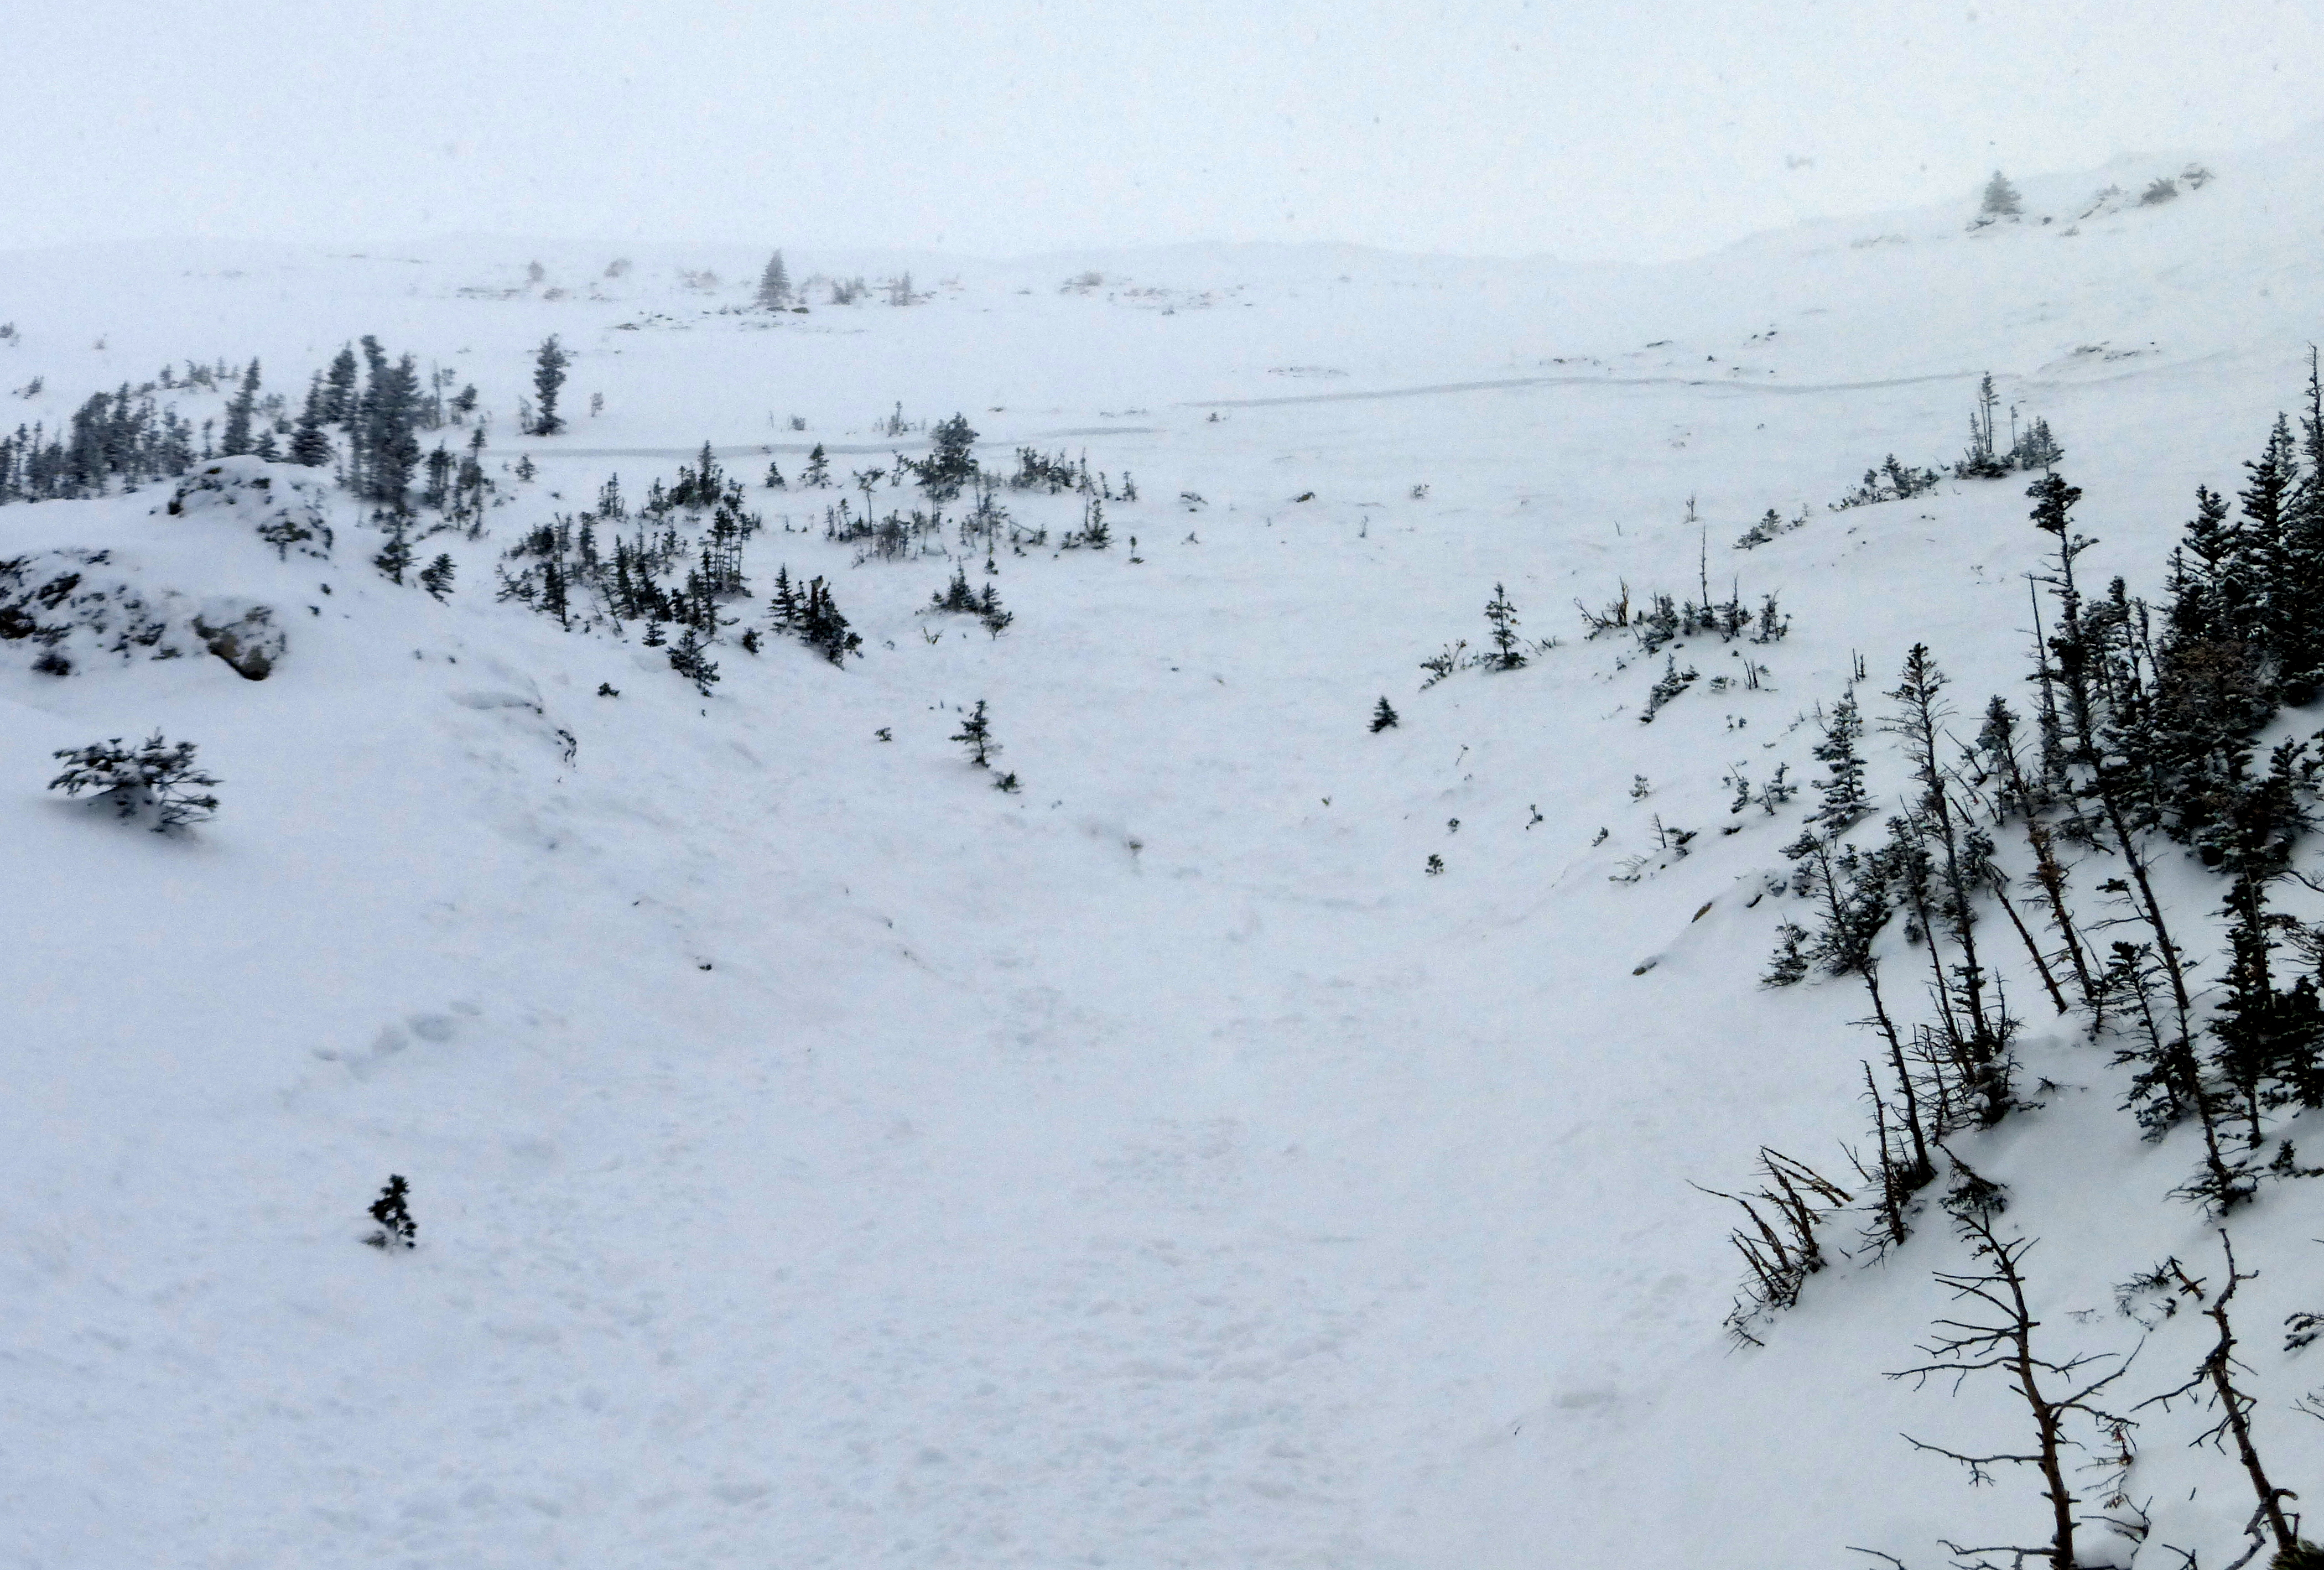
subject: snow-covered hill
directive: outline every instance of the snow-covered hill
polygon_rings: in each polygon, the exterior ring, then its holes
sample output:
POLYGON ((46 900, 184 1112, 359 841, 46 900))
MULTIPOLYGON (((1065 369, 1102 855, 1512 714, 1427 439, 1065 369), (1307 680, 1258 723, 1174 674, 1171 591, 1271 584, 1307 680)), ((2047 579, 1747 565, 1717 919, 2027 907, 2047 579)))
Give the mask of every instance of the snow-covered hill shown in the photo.
MULTIPOLYGON (((442 601, 374 568, 383 535, 334 488, 299 541, 259 535, 331 472, 235 459, 211 485, 0 506, 0 584, 106 599, 36 671, 41 639, 0 641, 1 997, 9 1094, 0 1125, 0 1562, 12 1565, 1789 1565, 1949 1562, 1938 1545, 2043 1541, 2036 1485, 2007 1472, 1984 1491, 1898 1433, 1970 1452, 2024 1445, 2005 1390, 1898 1384, 1969 1256, 1932 1206, 1904 1248, 1855 1260, 1860 1208, 1825 1226, 1835 1267, 1740 1349, 1722 1328, 1739 1276, 1720 1202, 1771 1145, 1860 1190, 1840 1146, 1865 1147, 1863 994, 1844 980, 1761 989, 1808 797, 1730 814, 1734 779, 1813 780, 1817 722, 1863 662, 1868 710, 1916 641, 1943 662, 1966 742, 1990 692, 2029 710, 2034 530, 2021 476, 1830 512, 1871 464, 1954 459, 1981 375, 2063 440, 2090 579, 2154 596, 2200 482, 2227 492, 2301 388, 2324 305, 2318 136, 2143 208, 2135 195, 2183 156, 2026 187, 2026 218, 1972 230, 1964 208, 1819 226, 1677 266, 1628 272, 1324 250, 1198 249, 1000 262, 788 254, 792 275, 870 276, 865 302, 774 316, 747 309, 763 254, 462 241, 389 255, 197 246, 0 255, 0 390, 8 419, 59 430, 90 393, 255 356, 294 417, 309 375, 363 333, 480 392, 498 506, 418 546, 457 568, 442 601), (573 632, 493 588, 528 530, 671 476, 707 440, 761 518, 706 695, 631 626, 573 632), (1104 473, 1111 547, 1061 550, 1085 496, 1001 492, 1028 544, 874 561, 825 538, 825 508, 959 411, 998 474, 1027 446, 1104 473), (166 836, 44 791, 57 750, 154 731, 197 742, 223 805, 213 821, 166 836), (1700 679, 1640 725, 1662 659, 1584 631, 1575 607, 1702 585, 1789 616, 1787 636, 1662 650, 1700 679), (782 637, 742 650, 777 571, 825 578, 864 645, 843 668, 782 637), (1481 649, 1497 585, 1540 648, 1522 670, 1422 670, 1449 643, 1481 649), (574 356, 562 437, 515 435, 538 343, 555 332, 574 356), (925 608, 960 565, 1015 615, 1001 635, 925 608), (410 1178, 417 1250, 360 1247, 387 1175, 410 1178), (208 651, 224 624, 281 642, 258 681, 208 651), (1003 753, 979 771, 952 736, 982 700, 1003 753), (1749 551, 1732 542, 1769 509, 1804 523, 1749 551), (891 308, 879 281, 907 267, 923 300, 891 308), (797 485, 820 444, 839 485, 797 485)), ((1952 1149, 2009 1191, 2046 1334, 2092 1354, 2140 1344, 2114 1288, 2171 1254, 2218 1277, 2210 1220, 2183 1200, 2194 1136, 2142 1143, 2107 1049, 2050 1008, 2020 948, 1988 911, 2032 1108, 1952 1149)), ((2313 1190, 2284 1180, 2234 1214, 2258 1436, 2279 1482, 2313 1494, 2324 1429, 2292 1406, 2324 1372, 2279 1346, 2284 1316, 2324 1306, 2313 1190)), ((2139 1566, 2233 1561, 2253 1496, 2189 1407, 2142 1411, 2126 1492, 2153 1522, 2139 1566)), ((2156 1314, 2125 1396, 2177 1386, 2209 1344, 2207 1322, 2156 1314)), ((2220 902, 2218 880, 2159 840, 2156 873, 2191 928, 2220 902)), ((1891 741, 1874 737, 1873 792, 1886 811, 1908 788, 1891 741)), ((185 419, 223 420, 225 390, 162 390, 185 419)), ((2130 1564, 2131 1543, 2089 1532, 2084 1562, 2130 1564)), ((2226 961, 2203 928, 2193 969, 2210 984, 2226 961)), ((875 507, 930 505, 882 480, 875 507)))

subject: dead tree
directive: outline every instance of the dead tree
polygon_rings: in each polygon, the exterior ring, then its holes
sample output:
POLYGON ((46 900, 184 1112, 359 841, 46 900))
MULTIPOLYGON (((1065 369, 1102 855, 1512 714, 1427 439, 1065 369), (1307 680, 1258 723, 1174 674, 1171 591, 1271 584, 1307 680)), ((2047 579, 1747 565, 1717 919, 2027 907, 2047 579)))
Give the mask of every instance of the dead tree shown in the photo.
POLYGON ((1917 1449, 1941 1455, 1967 1467, 1973 1485, 1990 1482, 1997 1464, 2026 1465, 2038 1471, 2051 1510, 2052 1538, 2047 1547, 1998 1545, 1968 1547, 1947 1544, 1958 1556, 2011 1554, 2021 1566, 2028 1558, 2046 1559, 2052 1570, 2078 1570, 2074 1547, 2078 1498, 2068 1485, 2066 1451, 2083 1448, 2068 1430, 2076 1418, 2098 1425, 2109 1435, 2128 1428, 2131 1420, 2098 1407, 2096 1398, 2127 1371, 2130 1359, 2111 1354, 2076 1354, 2061 1361, 2037 1350, 2034 1333, 2042 1325, 2031 1313, 2022 1261, 2034 1240, 2000 1238, 1995 1229, 1995 1210, 1973 1204, 1953 1206, 1957 1225, 1983 1268, 1969 1273, 1936 1272, 1936 1279, 1960 1300, 1982 1305, 1987 1318, 1938 1320, 1938 1334, 1921 1349, 1932 1361, 1886 1376, 1923 1385, 1932 1378, 1950 1377, 1955 1390, 1972 1374, 1999 1372, 2025 1403, 2034 1426, 2034 1446, 2027 1453, 1970 1454, 1904 1436, 1917 1449), (2101 1362, 2114 1362, 2111 1371, 2092 1378, 2088 1371, 2101 1362))
POLYGON ((1849 1201, 1850 1195, 1799 1161, 1765 1146, 1758 1154, 1766 1186, 1747 1196, 1692 1186, 1700 1191, 1739 1205, 1748 1218, 1748 1225, 1734 1229, 1729 1239, 1745 1261, 1748 1272, 1744 1297, 1728 1318, 1728 1329, 1739 1339, 1757 1344, 1746 1327, 1763 1311, 1794 1306, 1806 1277, 1821 1270, 1825 1262, 1814 1230, 1823 1218, 1849 1201))
POLYGON ((2297 1567, 2324 1563, 2324 1551, 2299 1538, 2294 1520, 2287 1518, 2282 1501, 2298 1497, 2294 1492, 2272 1484, 2255 1448, 2248 1418, 2258 1399, 2240 1390, 2235 1382, 2236 1371, 2251 1371, 2233 1355, 2236 1344, 2228 1307, 2238 1286, 2256 1273, 2237 1271, 2229 1236, 2223 1227, 2219 1233, 2227 1264, 2227 1282, 2216 1296, 2207 1298, 2202 1280, 2190 1278, 2174 1257, 2164 1267, 2184 1296, 2205 1305, 2202 1311, 2217 1328, 2217 1339, 2187 1383, 2138 1404, 2169 1408, 2172 1402, 2207 1390, 2209 1404, 2220 1414, 2218 1421, 2190 1443, 2195 1446, 2208 1443, 2223 1451, 2231 1437, 2259 1504, 2254 1522, 2264 1521, 2277 1547, 2273 1565, 2297 1567))

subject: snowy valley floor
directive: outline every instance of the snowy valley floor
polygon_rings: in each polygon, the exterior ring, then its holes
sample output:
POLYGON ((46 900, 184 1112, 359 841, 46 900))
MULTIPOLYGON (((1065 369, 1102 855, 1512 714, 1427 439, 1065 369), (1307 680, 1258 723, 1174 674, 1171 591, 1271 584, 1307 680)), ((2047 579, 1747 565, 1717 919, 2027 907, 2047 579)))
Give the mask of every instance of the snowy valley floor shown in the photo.
MULTIPOLYGON (((78 547, 142 585, 273 606, 289 650, 263 682, 202 653, 162 663, 89 653, 61 680, 0 644, 0 1565, 32 1566, 1794 1566, 1948 1562, 1935 1541, 2034 1541, 2042 1504, 2022 1476, 1978 1492, 1898 1431, 1970 1449, 2017 1444, 2005 1393, 1897 1385, 1965 1253, 1936 1216, 1883 1264, 1842 1261, 1739 1351, 1721 1330, 1739 1276, 1719 1201, 1770 1144, 1840 1176, 1866 1136, 1859 996, 1841 982, 1761 989, 1802 806, 1730 817, 1729 773, 1812 779, 1812 723, 1864 660, 1869 707, 1915 640, 1944 662, 1967 734, 1990 692, 2026 708, 2035 531, 2020 477, 1828 512, 1882 456, 1950 460, 1982 372, 2063 439, 2092 573, 2152 594, 2200 481, 2227 490, 2300 387, 2319 314, 2313 151, 2290 148, 2157 211, 1969 237, 1956 214, 1866 219, 1635 275, 1335 253, 1202 252, 918 268, 931 299, 769 319, 675 278, 682 258, 543 252, 557 300, 522 282, 527 253, 478 242, 414 261, 266 253, 0 256, 0 382, 46 420, 167 359, 258 356, 284 390, 365 331, 482 385, 503 494, 479 541, 444 535, 460 586, 443 604, 372 568, 380 537, 341 495, 331 558, 278 557, 223 509, 161 511, 173 490, 0 507, 0 559, 78 547), (724 679, 701 697, 652 650, 493 599, 500 552, 617 471, 633 499, 709 439, 766 519, 743 570, 828 577, 865 650, 841 670, 789 641, 714 650, 724 679), (1106 550, 1056 550, 1080 498, 1002 494, 1051 545, 995 557, 1009 631, 921 613, 954 559, 862 563, 822 534, 830 493, 757 487, 824 441, 843 474, 926 442, 872 427, 898 402, 911 422, 965 412, 998 470, 1021 442, 1136 479, 1106 550), (164 837, 42 791, 57 749, 162 728, 223 778, 216 821, 164 837), (1582 633, 1575 605, 1697 585, 1789 614, 1781 642, 1688 645, 1701 681, 1641 725, 1661 660, 1582 633), (1545 649, 1526 670, 1426 679, 1419 661, 1483 630, 1497 584, 1545 649), (534 344, 554 330, 576 354, 566 438, 512 437, 534 344), (364 1249, 364 1208, 391 1171, 410 1178, 417 1251, 364 1249), (1022 791, 1001 793, 949 738, 981 698, 1022 791), (1769 507, 1805 525, 1749 551, 1732 542, 1769 507)), ((2142 1144, 2104 1052, 2052 1011, 2017 951, 2000 960, 2041 1105, 1957 1148, 2011 1189, 2046 1323, 2095 1352, 2137 1343, 2113 1288, 2165 1255, 2212 1261, 2188 1137, 2142 1144)), ((2276 1350, 2284 1315, 2324 1305, 2316 1189, 2277 1184, 2237 1222, 2262 1429, 2280 1478, 2324 1501, 2324 1427, 2290 1408, 2324 1371, 2276 1350)), ((2145 1415, 2130 1488, 2155 1521, 2139 1566, 2232 1561, 2251 1496, 2188 1412, 2145 1415)), ((2183 1379, 2202 1329, 2171 1322, 2140 1353, 2140 1395, 2183 1379)), ((2163 857, 2186 910, 2217 904, 2204 873, 2163 857)))

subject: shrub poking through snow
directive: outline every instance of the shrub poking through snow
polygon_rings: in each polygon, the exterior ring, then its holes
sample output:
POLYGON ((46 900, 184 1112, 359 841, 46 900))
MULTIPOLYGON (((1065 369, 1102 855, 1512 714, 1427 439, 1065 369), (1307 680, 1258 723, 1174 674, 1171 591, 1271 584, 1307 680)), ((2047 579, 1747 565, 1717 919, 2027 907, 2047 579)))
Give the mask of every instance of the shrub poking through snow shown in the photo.
POLYGON ((683 629, 678 642, 669 649, 668 657, 672 669, 682 677, 693 683, 700 696, 708 697, 712 686, 720 679, 718 667, 706 654, 705 642, 698 629, 689 624, 683 629))
POLYGON ((971 762, 978 768, 988 768, 991 757, 1001 750, 999 743, 991 737, 986 700, 979 699, 962 723, 962 729, 948 739, 961 743, 969 750, 971 762))
POLYGON ((120 737, 53 753, 68 766, 48 786, 74 798, 89 791, 110 800, 120 817, 150 817, 155 833, 208 819, 219 805, 215 797, 201 791, 220 782, 195 765, 196 744, 189 742, 169 743, 158 730, 134 751, 124 747, 120 737))
POLYGON ((1399 725, 1399 718, 1386 697, 1382 696, 1376 706, 1370 726, 1370 732, 1375 734, 1388 728, 1397 728, 1399 725))
POLYGON ((363 1241, 369 1246, 384 1251, 416 1248, 416 1224, 408 1207, 409 1184, 402 1176, 392 1174, 378 1197, 369 1205, 369 1214, 379 1228, 363 1241))
POLYGON ((1493 651, 1487 660, 1489 669, 1507 671, 1522 668, 1527 661, 1516 630, 1519 626, 1515 606, 1508 601, 1505 587, 1497 582, 1493 597, 1485 609, 1493 651))
POLYGON ((848 621, 838 609, 824 579, 819 575, 802 587, 792 586, 786 568, 779 568, 769 614, 772 631, 795 638, 835 665, 844 666, 847 655, 860 651, 862 637, 850 630, 848 621))

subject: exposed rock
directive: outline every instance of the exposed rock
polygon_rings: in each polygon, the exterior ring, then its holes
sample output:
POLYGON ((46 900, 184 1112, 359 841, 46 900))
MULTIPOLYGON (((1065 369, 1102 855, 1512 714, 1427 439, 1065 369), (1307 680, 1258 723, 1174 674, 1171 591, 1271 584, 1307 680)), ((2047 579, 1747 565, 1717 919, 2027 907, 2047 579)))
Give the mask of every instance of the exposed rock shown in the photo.
POLYGON ((208 609, 195 615, 192 625, 208 649, 244 679, 254 681, 265 679, 288 648, 285 635, 272 625, 272 611, 264 605, 248 607, 232 618, 208 609))

